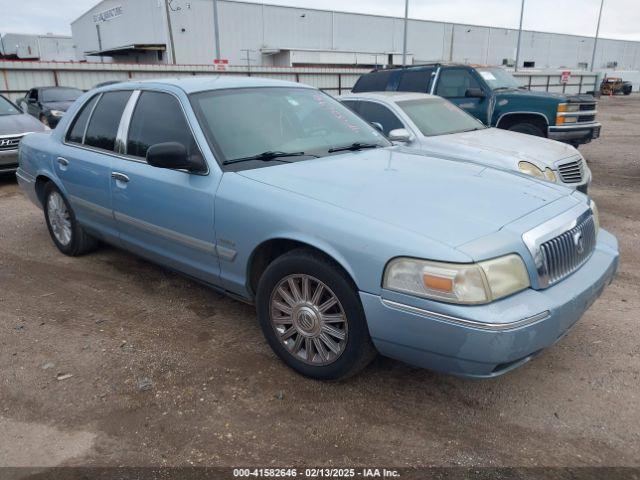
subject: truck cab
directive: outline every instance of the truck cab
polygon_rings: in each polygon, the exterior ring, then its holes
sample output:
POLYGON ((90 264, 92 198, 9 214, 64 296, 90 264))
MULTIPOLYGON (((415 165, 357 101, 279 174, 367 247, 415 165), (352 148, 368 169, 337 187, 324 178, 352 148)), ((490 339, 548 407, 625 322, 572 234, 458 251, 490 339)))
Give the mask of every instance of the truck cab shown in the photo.
POLYGON ((353 87, 353 93, 380 91, 399 91, 429 93, 443 97, 457 105, 487 125, 512 131, 553 139, 577 146, 599 137, 602 126, 596 121, 597 103, 591 95, 573 95, 529 90, 524 87, 507 71, 500 67, 478 67, 467 65, 438 63, 416 66, 375 70, 362 76, 353 87))

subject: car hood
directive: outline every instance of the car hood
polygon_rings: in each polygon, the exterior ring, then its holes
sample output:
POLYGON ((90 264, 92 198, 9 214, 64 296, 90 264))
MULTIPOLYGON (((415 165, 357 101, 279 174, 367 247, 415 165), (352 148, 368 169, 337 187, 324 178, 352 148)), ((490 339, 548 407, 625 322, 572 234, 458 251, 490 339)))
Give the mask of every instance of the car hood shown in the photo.
POLYGON ((19 134, 29 132, 36 132, 45 130, 44 125, 32 116, 25 114, 16 114, 14 115, 0 115, 0 135, 8 135, 19 134))
POLYGON ((419 141, 421 147, 426 151, 477 162, 502 168, 515 169, 520 161, 525 161, 533 163, 539 166, 552 167, 556 161, 579 155, 575 148, 569 145, 544 138, 493 128, 431 137, 422 137, 419 141))
POLYGON ((66 112, 74 102, 75 101, 62 101, 58 102, 49 102, 43 103, 43 107, 47 109, 54 110, 58 110, 66 112))
POLYGON ((476 164, 422 155, 399 148, 385 148, 342 154, 318 159, 237 172, 242 176, 351 211, 424 236, 454 247, 496 231, 505 225, 570 193, 569 189, 476 164))

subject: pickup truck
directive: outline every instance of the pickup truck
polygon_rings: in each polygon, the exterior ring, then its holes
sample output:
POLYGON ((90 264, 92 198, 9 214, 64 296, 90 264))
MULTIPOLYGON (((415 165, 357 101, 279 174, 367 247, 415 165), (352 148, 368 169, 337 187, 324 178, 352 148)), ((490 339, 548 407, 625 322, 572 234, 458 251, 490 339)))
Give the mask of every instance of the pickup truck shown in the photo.
POLYGON ((540 91, 531 91, 522 86, 509 72, 500 67, 476 67, 468 65, 435 63, 425 65, 374 70, 360 77, 353 89, 353 93, 381 91, 395 91, 429 93, 446 98, 471 114, 488 126, 544 137, 568 143, 576 147, 600 136, 601 124, 596 122, 597 102, 591 95, 573 95, 540 91))

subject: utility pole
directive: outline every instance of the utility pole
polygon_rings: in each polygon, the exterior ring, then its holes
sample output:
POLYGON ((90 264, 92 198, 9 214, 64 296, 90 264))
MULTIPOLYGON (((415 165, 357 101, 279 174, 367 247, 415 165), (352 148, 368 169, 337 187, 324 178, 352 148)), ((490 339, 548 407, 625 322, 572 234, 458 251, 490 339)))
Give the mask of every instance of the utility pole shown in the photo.
POLYGON ((403 44, 402 65, 406 66, 407 44, 408 19, 409 0, 405 0, 405 4, 404 27, 403 44))
POLYGON ((594 67, 596 51, 598 41, 599 31, 602 13, 603 10, 604 0, 601 0, 601 3, 598 17, 596 33, 594 43, 591 62, 590 67, 590 71, 593 71, 594 67))
POLYGON ((175 65, 176 64, 175 47, 173 33, 171 20, 170 15, 170 9, 169 2, 172 0, 165 0, 165 8, 167 20, 167 23, 169 39, 171 54, 172 63, 175 65))
POLYGON ((525 4, 525 0, 522 0, 521 6, 521 10, 519 28, 518 34, 516 54, 515 65, 515 71, 519 70, 518 69, 520 53, 521 41, 522 30, 523 22, 523 17, 525 4))
POLYGON ((218 5, 218 0, 213 0, 214 29, 215 53, 216 59, 221 59, 220 46, 219 28, 218 5))

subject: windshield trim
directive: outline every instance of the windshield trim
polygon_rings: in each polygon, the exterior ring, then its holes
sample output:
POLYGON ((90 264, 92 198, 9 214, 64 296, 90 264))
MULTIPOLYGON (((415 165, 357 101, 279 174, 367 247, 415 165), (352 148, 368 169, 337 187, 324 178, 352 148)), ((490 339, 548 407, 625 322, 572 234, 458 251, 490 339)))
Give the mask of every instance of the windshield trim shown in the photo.
MULTIPOLYGON (((340 101, 323 91, 309 86, 301 85, 275 85, 253 86, 243 86, 215 89, 206 89, 189 92, 187 95, 191 108, 196 118, 198 125, 206 140, 209 147, 214 155, 216 162, 223 172, 230 171, 246 170, 252 168, 252 164, 260 167, 286 165, 288 163, 294 163, 312 160, 325 157, 338 155, 351 152, 338 151, 340 152, 328 152, 324 149, 319 150, 315 149, 311 149, 304 152, 305 156, 301 156, 294 162, 283 163, 282 159, 276 158, 267 161, 261 160, 255 160, 237 163, 224 163, 230 160, 223 152, 222 149, 209 130, 211 129, 205 127, 206 123, 204 119, 203 114, 197 101, 197 96, 206 93, 221 93, 242 90, 279 89, 287 89, 292 90, 296 89, 309 91, 318 93, 325 96, 338 104, 342 105, 340 101)), ((381 143, 380 147, 390 147, 394 145, 382 135, 379 138, 381 143)), ((354 116, 361 119, 358 115, 352 112, 354 116)), ((344 105, 343 105, 345 109, 352 111, 344 105)), ((365 125, 369 125, 363 120, 362 120, 365 125)))

